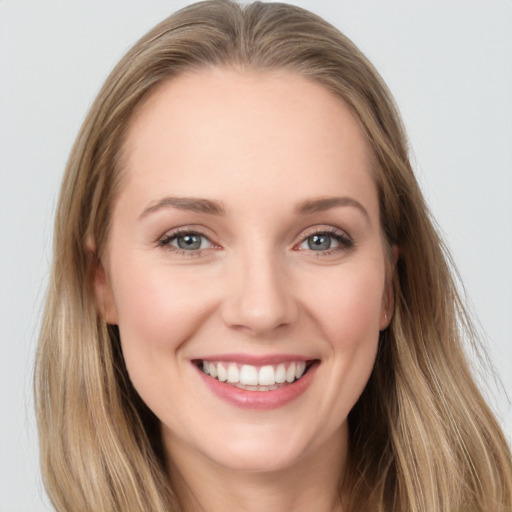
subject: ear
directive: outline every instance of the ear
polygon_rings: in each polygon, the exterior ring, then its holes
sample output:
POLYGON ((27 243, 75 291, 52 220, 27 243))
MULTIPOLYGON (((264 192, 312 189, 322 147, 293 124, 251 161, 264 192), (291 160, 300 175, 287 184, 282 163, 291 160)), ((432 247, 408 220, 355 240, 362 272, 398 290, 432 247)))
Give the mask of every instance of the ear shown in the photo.
POLYGON ((394 311, 395 301, 393 281, 394 281, 394 276, 399 255, 399 249, 397 245, 393 245, 391 248, 391 256, 386 273, 386 281, 382 299, 381 310, 381 314, 379 326, 379 330, 382 331, 386 329, 389 325, 394 311))
POLYGON ((118 324, 118 319, 117 310, 113 292, 111 287, 103 264, 97 252, 94 244, 91 239, 88 239, 86 244, 87 250, 91 259, 91 271, 90 276, 95 302, 96 309, 98 313, 104 320, 108 324, 118 324))

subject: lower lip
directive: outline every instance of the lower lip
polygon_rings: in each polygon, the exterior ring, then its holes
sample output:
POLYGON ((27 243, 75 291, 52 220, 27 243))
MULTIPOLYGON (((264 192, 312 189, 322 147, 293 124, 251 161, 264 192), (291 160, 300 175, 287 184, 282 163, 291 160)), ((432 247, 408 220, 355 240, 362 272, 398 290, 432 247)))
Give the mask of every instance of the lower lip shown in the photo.
POLYGON ((315 361, 305 375, 298 380, 290 384, 275 390, 267 391, 248 391, 220 381, 207 375, 200 369, 196 367, 203 381, 216 396, 229 403, 240 408, 260 410, 269 410, 281 407, 293 401, 304 393, 312 381, 318 365, 315 361))

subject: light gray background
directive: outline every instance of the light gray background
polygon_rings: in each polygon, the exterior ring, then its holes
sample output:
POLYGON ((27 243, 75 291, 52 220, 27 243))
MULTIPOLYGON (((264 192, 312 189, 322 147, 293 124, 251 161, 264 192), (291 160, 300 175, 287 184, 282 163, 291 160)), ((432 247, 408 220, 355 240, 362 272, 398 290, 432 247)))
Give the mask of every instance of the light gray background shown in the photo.
MULTIPOLYGON (((512 436, 512 412, 504 390, 512 391, 512 136, 512 0, 408 1, 330 0, 304 0, 297 3, 322 15, 351 37, 376 65, 398 100, 411 141, 414 162, 425 193, 456 260, 473 307, 487 335, 488 351, 502 381, 501 387, 487 374, 485 389, 510 440, 512 436)), ((38 476, 36 432, 32 410, 31 379, 39 318, 50 258, 52 220, 59 181, 71 146, 86 111, 109 70, 136 39, 156 23, 187 2, 146 0, 32 1, 0 0, 0 438, 0 512, 49 511, 38 476)))

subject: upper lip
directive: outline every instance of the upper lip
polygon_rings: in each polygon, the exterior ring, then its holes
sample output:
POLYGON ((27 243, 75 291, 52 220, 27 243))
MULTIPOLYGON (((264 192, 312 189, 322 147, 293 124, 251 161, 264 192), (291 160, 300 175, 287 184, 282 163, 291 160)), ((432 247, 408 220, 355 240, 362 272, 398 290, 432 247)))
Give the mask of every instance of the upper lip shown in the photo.
POLYGON ((295 354, 279 354, 257 355, 238 353, 232 353, 230 354, 218 354, 195 358, 194 360, 199 361, 220 362, 244 364, 258 366, 278 364, 293 361, 311 361, 318 358, 295 354))

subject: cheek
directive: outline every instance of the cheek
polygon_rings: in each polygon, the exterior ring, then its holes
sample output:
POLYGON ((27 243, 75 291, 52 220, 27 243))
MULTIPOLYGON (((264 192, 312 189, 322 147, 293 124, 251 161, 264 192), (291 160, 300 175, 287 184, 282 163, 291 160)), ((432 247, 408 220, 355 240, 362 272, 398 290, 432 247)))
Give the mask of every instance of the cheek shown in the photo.
POLYGON ((201 291, 200 278, 189 273, 170 268, 166 269, 148 266, 127 265, 123 267, 131 272, 119 273, 114 282, 114 294, 121 331, 125 331, 125 338, 143 342, 147 345, 173 348, 193 332, 203 314, 208 310, 208 306, 212 299, 203 287, 201 291))
POLYGON ((368 381, 374 365, 379 339, 381 308, 384 283, 384 272, 380 272, 378 266, 355 268, 340 268, 338 272, 330 274, 330 279, 317 281, 311 292, 310 311, 328 344, 329 357, 326 361, 327 373, 331 376, 325 384, 326 388, 322 406, 325 411, 330 411, 329 417, 333 427, 344 421, 361 394, 368 381))
POLYGON ((182 397, 176 393, 185 377, 183 372, 187 370, 180 362, 180 350, 196 333, 210 313, 215 301, 213 291, 204 287, 204 276, 196 271, 195 274, 184 269, 155 264, 151 265, 143 264, 139 261, 125 261, 123 265, 118 265, 118 273, 114 275, 112 284, 117 310, 122 349, 127 370, 134 387, 147 405, 159 418, 172 417, 174 407, 188 408, 187 403, 181 403, 182 397))
POLYGON ((176 363, 176 354, 182 345, 188 341, 200 327, 212 308, 214 297, 204 286, 201 276, 176 268, 127 262, 119 267, 118 273, 113 276, 113 289, 123 353, 129 375, 139 393, 150 402, 155 389, 159 389, 162 381, 172 383, 174 378, 178 378, 182 369, 176 363))
POLYGON ((378 337, 384 284, 384 273, 378 271, 378 267, 368 267, 361 269, 347 266, 346 268, 341 268, 336 272, 326 274, 325 279, 319 279, 317 275, 315 280, 310 281, 315 284, 309 287, 309 310, 323 331, 326 338, 334 345, 341 345, 347 347, 356 346, 362 343, 368 338, 372 340, 378 337))

